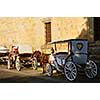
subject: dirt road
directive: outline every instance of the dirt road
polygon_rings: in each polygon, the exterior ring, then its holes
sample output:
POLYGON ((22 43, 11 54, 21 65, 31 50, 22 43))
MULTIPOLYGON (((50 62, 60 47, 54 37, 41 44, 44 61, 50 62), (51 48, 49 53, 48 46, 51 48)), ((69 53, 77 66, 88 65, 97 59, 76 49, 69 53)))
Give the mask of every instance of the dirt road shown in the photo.
MULTIPOLYGON (((8 70, 6 65, 0 65, 0 83, 69 83, 68 79, 67 81, 64 75, 60 74, 58 74, 54 73, 53 77, 48 77, 44 74, 42 74, 42 70, 41 68, 37 70, 33 70, 32 68, 24 68, 19 72, 15 70, 17 69, 8 70)), ((89 79, 84 76, 79 76, 81 77, 77 77, 79 78, 73 82, 76 83, 100 83, 100 77, 98 76, 97 78, 93 79, 89 79)))

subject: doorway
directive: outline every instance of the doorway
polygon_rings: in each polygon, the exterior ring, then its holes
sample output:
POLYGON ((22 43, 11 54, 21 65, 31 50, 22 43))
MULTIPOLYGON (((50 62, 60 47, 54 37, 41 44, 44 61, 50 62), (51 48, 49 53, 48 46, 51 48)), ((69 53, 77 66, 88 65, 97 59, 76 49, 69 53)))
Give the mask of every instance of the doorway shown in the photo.
POLYGON ((47 22, 46 24, 45 22, 45 26, 46 38, 46 44, 49 42, 51 42, 51 22, 47 22))

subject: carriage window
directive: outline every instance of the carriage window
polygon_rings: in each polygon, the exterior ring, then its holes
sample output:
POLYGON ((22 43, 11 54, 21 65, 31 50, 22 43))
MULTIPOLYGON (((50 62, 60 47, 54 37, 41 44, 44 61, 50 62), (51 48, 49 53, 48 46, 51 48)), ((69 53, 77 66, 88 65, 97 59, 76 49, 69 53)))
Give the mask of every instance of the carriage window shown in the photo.
POLYGON ((83 43, 77 43, 76 46, 78 50, 81 50, 83 47, 83 43))
POLYGON ((68 43, 64 42, 66 43, 60 43, 56 44, 57 52, 68 52, 68 43))
POLYGON ((49 42, 51 42, 51 22, 47 22, 46 24, 45 22, 45 29, 46 31, 45 30, 46 36, 46 44, 49 42))

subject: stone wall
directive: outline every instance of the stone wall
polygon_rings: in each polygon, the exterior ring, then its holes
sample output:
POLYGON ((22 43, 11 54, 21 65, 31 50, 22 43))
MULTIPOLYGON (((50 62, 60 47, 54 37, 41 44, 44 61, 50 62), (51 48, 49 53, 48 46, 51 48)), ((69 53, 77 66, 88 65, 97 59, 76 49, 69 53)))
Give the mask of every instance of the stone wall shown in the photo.
MULTIPOLYGON (((0 45, 4 45, 9 47, 14 44, 28 44, 32 46, 33 48, 33 50, 40 49, 45 43, 46 38, 45 37, 45 25, 42 19, 46 19, 45 18, 39 17, 1 17, 0 20, 0 41, 1 39, 0 45)), ((77 38, 86 38, 92 41, 93 41, 93 34, 90 34, 90 25, 93 25, 89 23, 94 23, 89 19, 91 18, 77 17, 53 17, 48 19, 52 22, 51 23, 51 40, 53 41, 57 40, 61 40, 77 38)), ((48 18, 46 18, 47 21, 48 18)), ((93 29, 92 27, 91 29, 93 29)))
POLYGON ((34 24, 35 26, 34 19, 32 18, 26 18, 28 17, 24 18, 26 17, 22 18, 12 17, 13 18, 9 17, 2 17, 4 18, 0 18, 0 41, 1 39, 0 45, 5 45, 9 47, 10 46, 13 44, 21 43, 22 44, 28 44, 35 45, 33 44, 34 38, 34 24))
POLYGON ((92 34, 89 32, 93 29, 92 24, 93 26, 92 22, 93 23, 91 19, 92 18, 77 17, 56 17, 52 18, 52 41, 55 40, 70 39, 81 38, 85 39, 83 38, 90 40, 88 41, 93 41, 93 34, 92 34))

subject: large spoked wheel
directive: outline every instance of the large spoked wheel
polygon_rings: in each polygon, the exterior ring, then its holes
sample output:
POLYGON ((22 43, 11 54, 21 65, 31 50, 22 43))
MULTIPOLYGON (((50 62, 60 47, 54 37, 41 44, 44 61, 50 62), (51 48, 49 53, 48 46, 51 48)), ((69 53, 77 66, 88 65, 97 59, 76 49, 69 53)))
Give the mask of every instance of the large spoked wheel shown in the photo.
POLYGON ((53 71, 52 67, 48 62, 46 65, 46 72, 49 77, 51 77, 53 75, 53 71))
POLYGON ((77 75, 77 70, 76 66, 73 62, 69 61, 68 61, 65 66, 64 68, 64 72, 66 77, 69 81, 74 81, 76 79, 77 75))
POLYGON ((32 62, 32 68, 35 70, 37 70, 37 64, 38 66, 37 61, 37 59, 35 58, 32 62))
POLYGON ((93 61, 89 60, 86 65, 85 69, 85 73, 88 78, 95 78, 97 75, 97 66, 93 61))

